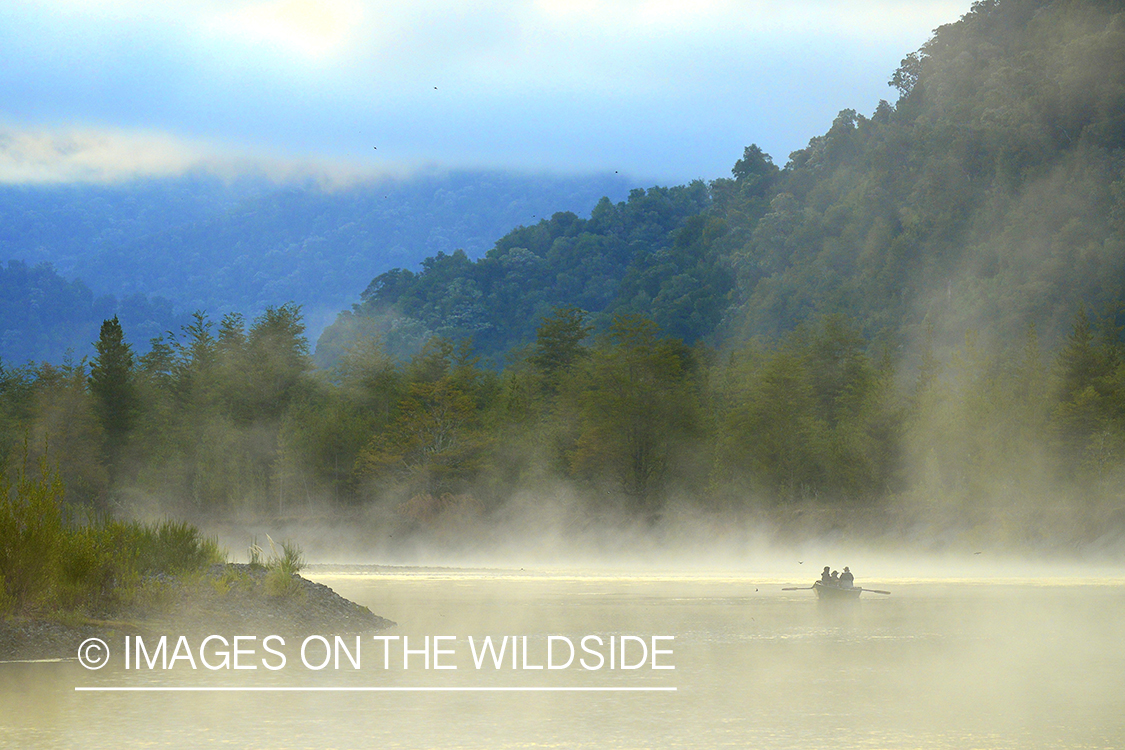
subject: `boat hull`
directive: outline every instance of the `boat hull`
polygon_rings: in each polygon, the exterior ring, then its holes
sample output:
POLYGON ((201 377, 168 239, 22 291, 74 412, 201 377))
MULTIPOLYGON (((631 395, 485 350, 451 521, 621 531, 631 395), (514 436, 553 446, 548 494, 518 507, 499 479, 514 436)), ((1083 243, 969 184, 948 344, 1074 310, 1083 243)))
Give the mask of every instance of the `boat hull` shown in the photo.
POLYGON ((843 601, 860 599, 859 598, 863 588, 842 588, 823 584, 819 582, 813 584, 813 589, 820 600, 841 600, 843 601))

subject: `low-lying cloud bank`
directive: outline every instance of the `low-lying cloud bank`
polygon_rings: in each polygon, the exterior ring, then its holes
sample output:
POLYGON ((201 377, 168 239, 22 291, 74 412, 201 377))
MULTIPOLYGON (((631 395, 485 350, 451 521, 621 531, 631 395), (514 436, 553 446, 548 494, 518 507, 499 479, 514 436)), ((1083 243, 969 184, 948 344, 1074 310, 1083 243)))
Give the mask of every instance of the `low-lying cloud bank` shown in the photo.
POLYGON ((251 149, 178 136, 166 132, 90 127, 22 127, 0 125, 0 184, 51 185, 75 183, 106 184, 146 178, 174 177, 188 173, 210 174, 225 179, 255 177, 279 182, 312 182, 328 189, 339 188, 370 180, 404 175, 410 171, 406 165, 385 165, 379 168, 358 166, 328 159, 278 157, 251 149))

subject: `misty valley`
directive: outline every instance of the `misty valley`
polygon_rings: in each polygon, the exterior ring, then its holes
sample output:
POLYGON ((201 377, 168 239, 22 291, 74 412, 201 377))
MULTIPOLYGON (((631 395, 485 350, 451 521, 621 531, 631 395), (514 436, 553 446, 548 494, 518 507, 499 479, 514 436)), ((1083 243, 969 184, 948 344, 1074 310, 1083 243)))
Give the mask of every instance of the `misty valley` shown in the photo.
MULTIPOLYGON (((1106 0, 979 0, 902 60, 870 115, 845 108, 803 147, 777 160, 746 137, 728 176, 640 188, 612 167, 597 175, 401 167, 369 178, 338 165, 330 179, 227 174, 217 166, 103 180, 87 151, 128 137, 0 135, 0 423, 0 747, 59 747, 808 748, 1116 748, 1125 743, 1125 12, 1106 0), (56 184, 27 165, 60 143, 88 177, 56 184)), ((869 5, 856 24, 894 23, 895 10, 869 5)), ((333 4, 319 0, 276 8, 279 18, 333 4)), ((427 102, 465 95, 426 80, 427 102)))

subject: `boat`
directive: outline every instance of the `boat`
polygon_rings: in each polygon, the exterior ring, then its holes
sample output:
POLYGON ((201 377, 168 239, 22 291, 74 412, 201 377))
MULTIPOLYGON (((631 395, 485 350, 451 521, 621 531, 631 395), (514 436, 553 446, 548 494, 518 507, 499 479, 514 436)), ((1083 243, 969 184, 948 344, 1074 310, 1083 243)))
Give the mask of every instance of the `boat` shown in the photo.
POLYGON ((824 584, 818 581, 813 584, 812 588, 815 592, 818 598, 822 600, 858 600, 863 590, 861 587, 845 588, 824 584))

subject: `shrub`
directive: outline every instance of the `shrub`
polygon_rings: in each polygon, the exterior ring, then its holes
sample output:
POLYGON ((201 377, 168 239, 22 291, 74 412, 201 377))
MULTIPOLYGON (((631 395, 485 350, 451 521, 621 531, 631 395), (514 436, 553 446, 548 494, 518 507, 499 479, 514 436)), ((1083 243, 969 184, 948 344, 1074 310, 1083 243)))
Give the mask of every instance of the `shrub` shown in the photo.
POLYGON ((35 474, 22 468, 14 484, 0 473, 0 614, 102 614, 131 599, 142 577, 158 574, 175 575, 202 569, 225 559, 215 539, 203 537, 198 529, 187 523, 167 520, 155 525, 113 520, 107 516, 88 515, 82 522, 65 502, 65 489, 58 473, 42 459, 35 474))

